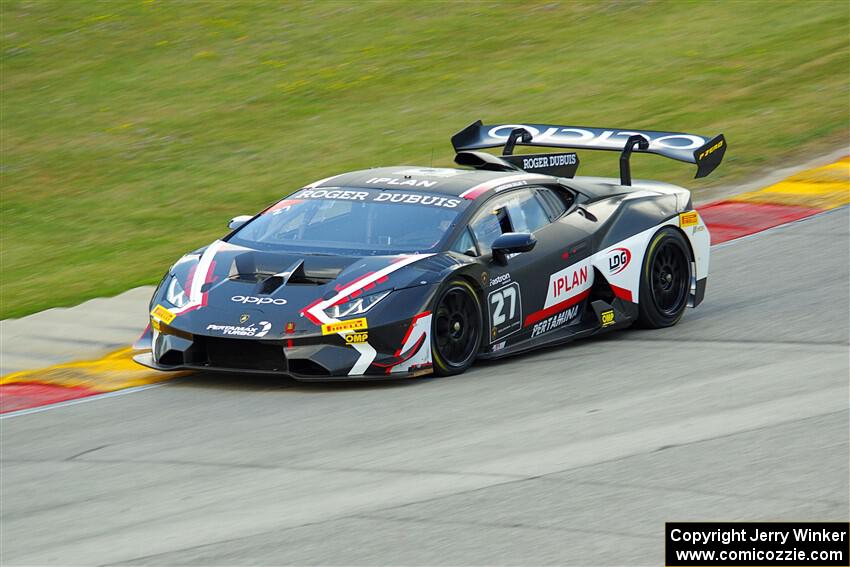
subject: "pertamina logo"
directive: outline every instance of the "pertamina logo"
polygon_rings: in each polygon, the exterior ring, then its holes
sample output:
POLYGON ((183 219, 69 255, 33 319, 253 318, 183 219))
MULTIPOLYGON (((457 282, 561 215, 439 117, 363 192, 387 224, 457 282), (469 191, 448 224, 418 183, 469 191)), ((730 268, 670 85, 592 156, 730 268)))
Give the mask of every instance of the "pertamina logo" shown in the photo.
POLYGON ((258 323, 245 326, 211 324, 207 325, 206 330, 210 332, 230 336, 238 336, 258 338, 264 337, 271 330, 272 324, 267 321, 261 321, 258 323))
POLYGON ((631 254, 629 250, 625 248, 615 248, 610 252, 608 257, 609 271, 610 275, 614 275, 620 273, 629 265, 631 258, 631 254))

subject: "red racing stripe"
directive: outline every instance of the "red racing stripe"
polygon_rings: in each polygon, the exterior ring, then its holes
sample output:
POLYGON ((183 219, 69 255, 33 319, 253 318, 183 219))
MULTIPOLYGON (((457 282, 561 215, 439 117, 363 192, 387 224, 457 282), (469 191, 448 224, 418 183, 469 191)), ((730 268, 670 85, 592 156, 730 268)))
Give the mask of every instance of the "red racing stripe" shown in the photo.
POLYGON ((557 313, 558 313, 586 299, 589 295, 591 290, 588 289, 580 293, 559 303, 539 311, 530 314, 525 318, 524 327, 527 327, 557 313))
POLYGON ((418 320, 431 314, 431 311, 426 311, 419 314, 415 315, 412 319, 410 324, 401 342, 401 346, 397 350, 395 354, 397 358, 401 356, 401 350, 410 337, 411 334, 418 320))
POLYGON ((612 284, 608 284, 615 295, 615 296, 626 301, 633 302, 633 295, 631 291, 627 289, 616 286, 612 284))

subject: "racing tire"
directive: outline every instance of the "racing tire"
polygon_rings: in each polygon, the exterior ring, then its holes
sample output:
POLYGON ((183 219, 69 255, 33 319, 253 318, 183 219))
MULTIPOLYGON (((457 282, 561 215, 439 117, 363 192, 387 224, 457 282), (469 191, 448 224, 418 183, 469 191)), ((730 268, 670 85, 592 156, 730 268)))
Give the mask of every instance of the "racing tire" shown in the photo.
POLYGON ((681 232, 671 227, 665 227, 658 231, 652 238, 646 252, 641 272, 638 326, 645 328, 663 328, 675 325, 681 318, 687 305, 690 292, 691 270, 692 260, 689 246, 681 232))
POLYGON ((482 309, 475 290, 468 282, 459 279, 449 281, 438 294, 434 304, 431 333, 433 365, 434 375, 439 376, 449 376, 462 373, 473 364, 480 346, 482 333, 482 309))

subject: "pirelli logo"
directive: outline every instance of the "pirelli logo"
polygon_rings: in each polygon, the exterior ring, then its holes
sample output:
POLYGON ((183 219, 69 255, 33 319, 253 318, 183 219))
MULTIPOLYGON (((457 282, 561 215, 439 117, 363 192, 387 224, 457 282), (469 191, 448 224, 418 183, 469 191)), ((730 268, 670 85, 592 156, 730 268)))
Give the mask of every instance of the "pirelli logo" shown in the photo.
POLYGON ((695 211, 688 212, 679 214, 679 226, 682 228, 692 227, 697 225, 699 221, 698 213, 695 211))
POLYGON ((358 318, 339 322, 322 325, 322 334, 325 335, 349 331, 362 331, 368 329, 367 318, 358 318))
POLYGON ((698 159, 701 160, 708 156, 717 150, 724 146, 724 140, 720 140, 715 144, 701 153, 700 154, 698 159))
POLYGON ((169 324, 173 321, 176 316, 177 315, 161 305, 157 305, 151 312, 152 317, 158 319, 164 323, 169 324))

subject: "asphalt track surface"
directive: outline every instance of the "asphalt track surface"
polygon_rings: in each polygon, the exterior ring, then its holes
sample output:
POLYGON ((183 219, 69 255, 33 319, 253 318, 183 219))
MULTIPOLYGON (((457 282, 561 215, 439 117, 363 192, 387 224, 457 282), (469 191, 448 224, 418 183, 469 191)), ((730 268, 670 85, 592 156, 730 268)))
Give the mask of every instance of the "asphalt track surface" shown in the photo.
POLYGON ((848 207, 714 248, 707 300, 674 328, 658 331, 630 330, 477 367, 461 377, 365 385, 310 386, 268 378, 197 374, 148 390, 2 419, 2 564, 574 564, 578 565, 663 564, 663 523, 672 520, 847 520, 850 515, 850 391, 848 311, 848 207))

